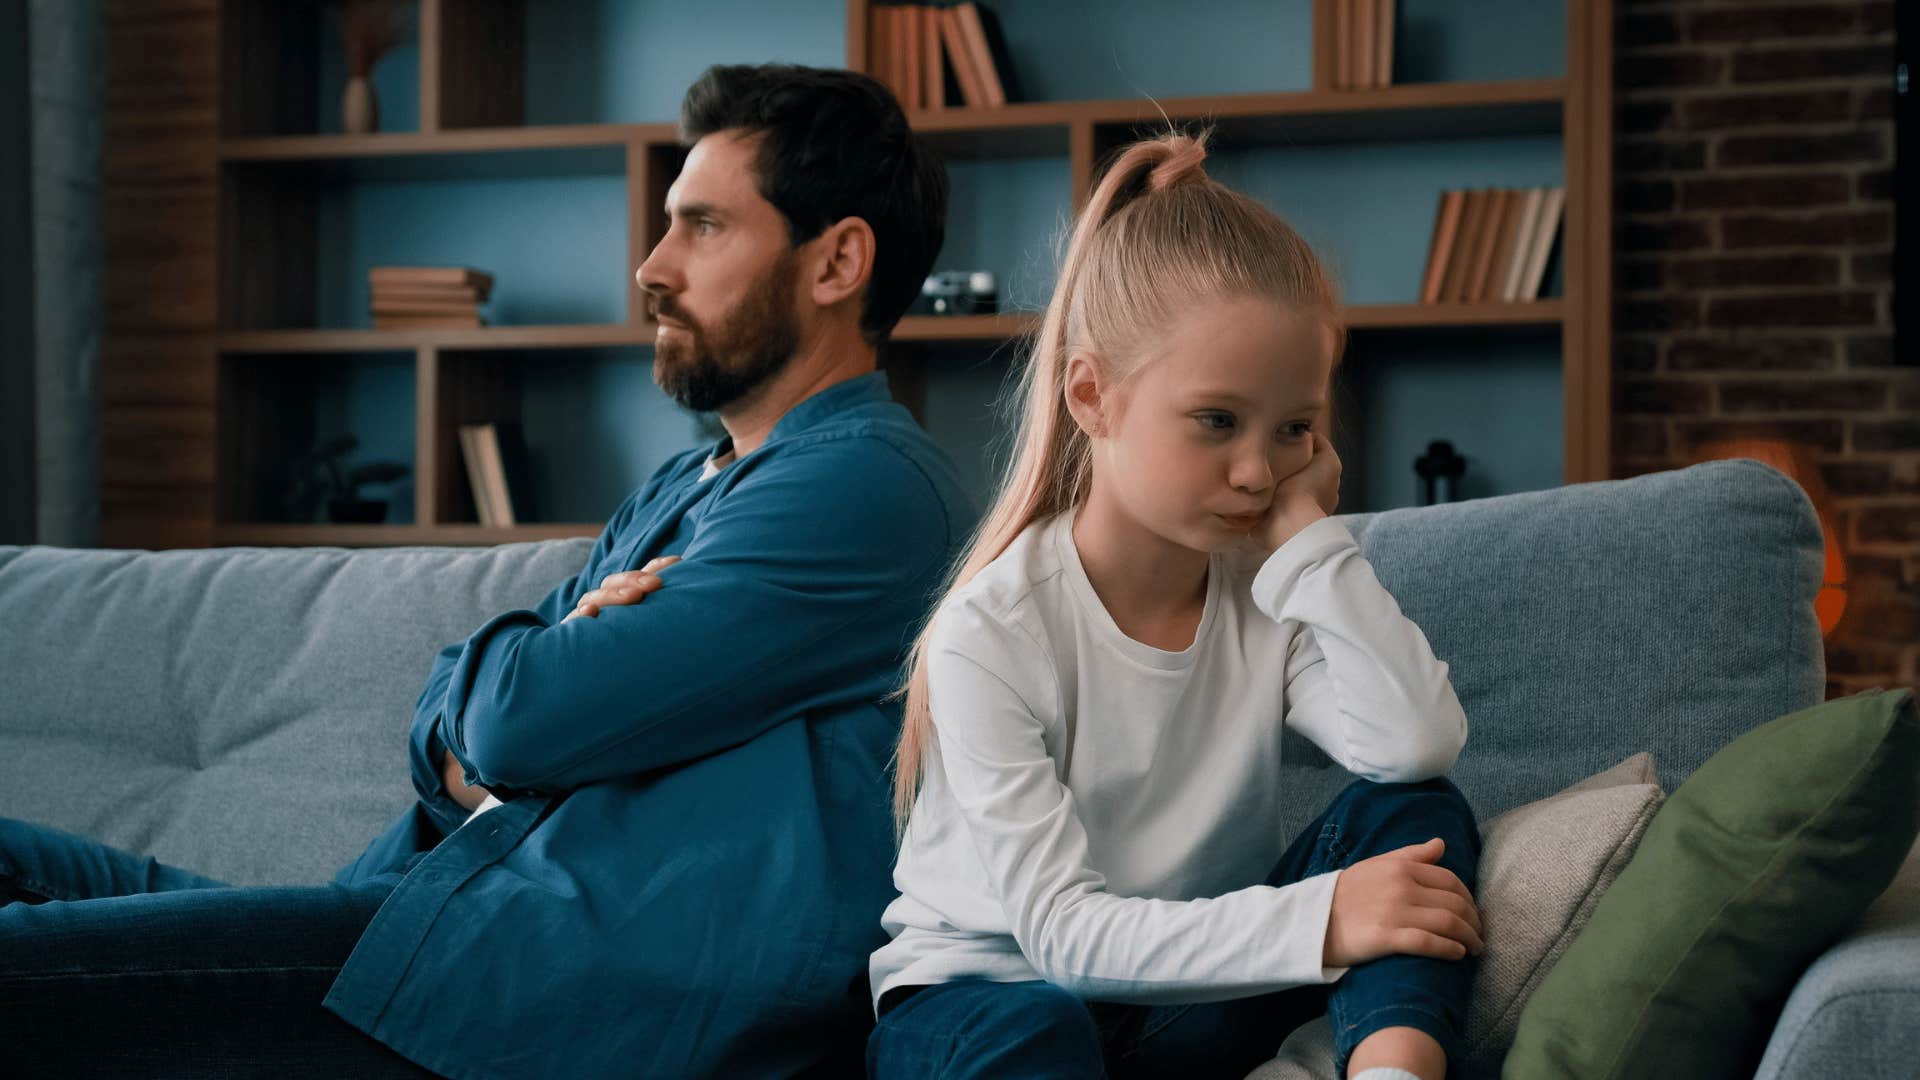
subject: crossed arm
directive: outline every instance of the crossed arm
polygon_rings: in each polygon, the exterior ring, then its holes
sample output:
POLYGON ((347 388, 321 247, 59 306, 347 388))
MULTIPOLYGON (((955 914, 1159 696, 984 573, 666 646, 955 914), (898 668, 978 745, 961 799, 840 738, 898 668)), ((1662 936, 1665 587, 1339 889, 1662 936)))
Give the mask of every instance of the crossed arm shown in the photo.
MULTIPOLYGON (((637 604, 663 584, 658 572, 680 560, 677 555, 652 559, 637 571, 621 572, 606 576, 598 587, 583 594, 573 611, 561 621, 596 617, 603 608, 637 604)), ((449 796, 468 812, 477 809, 490 793, 484 786, 465 783, 464 768, 451 752, 443 748, 442 777, 449 796)))

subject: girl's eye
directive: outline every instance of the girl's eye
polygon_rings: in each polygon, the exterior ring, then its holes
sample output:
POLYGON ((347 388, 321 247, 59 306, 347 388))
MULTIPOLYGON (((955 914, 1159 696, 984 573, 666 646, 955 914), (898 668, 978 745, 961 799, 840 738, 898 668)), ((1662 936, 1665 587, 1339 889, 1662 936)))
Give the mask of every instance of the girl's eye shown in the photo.
POLYGON ((1311 423, 1303 421, 1289 424, 1284 427, 1283 431, 1288 437, 1297 438, 1303 438, 1311 433, 1311 423))
POLYGON ((1225 432, 1233 430, 1235 419, 1232 414, 1221 412, 1203 412, 1194 414, 1194 418, 1199 425, 1208 432, 1225 432))

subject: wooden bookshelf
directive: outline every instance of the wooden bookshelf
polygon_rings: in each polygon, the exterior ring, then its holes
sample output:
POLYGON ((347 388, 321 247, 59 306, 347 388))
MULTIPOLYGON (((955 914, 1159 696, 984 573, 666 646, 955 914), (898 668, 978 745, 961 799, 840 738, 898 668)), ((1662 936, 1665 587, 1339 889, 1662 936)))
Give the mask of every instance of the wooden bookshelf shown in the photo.
MULTIPOLYGON (((664 231, 661 202, 684 157, 672 123, 525 125, 525 0, 419 0, 419 131, 358 136, 317 134, 318 20, 313 6, 234 0, 149 0, 137 11, 110 9, 107 161, 108 333, 103 352, 103 542, 115 546, 477 544, 597 533, 596 524, 541 523, 500 530, 475 525, 453 435, 459 423, 517 412, 515 373, 544 350, 650 346, 653 335, 638 288, 629 280, 624 321, 606 324, 391 330, 332 329, 316 326, 315 190, 343 183, 592 175, 625 177, 629 275, 664 231), (235 432, 271 426, 276 397, 245 388, 268 385, 275 362, 324 363, 373 354, 410 354, 416 375, 415 525, 365 526, 276 524, 234 517, 233 470, 254 459, 235 432), (144 91, 161 74, 174 92, 158 97, 144 91), (180 101, 213 103, 210 109, 180 109, 180 101)), ((1091 192, 1103 157, 1132 138, 1175 124, 1211 123, 1226 146, 1277 146, 1554 134, 1562 140, 1567 196, 1561 254, 1564 297, 1527 303, 1358 305, 1347 313, 1357 335, 1421 330, 1558 333, 1563 367, 1566 481, 1602 479, 1609 473, 1611 30, 1613 0, 1567 0, 1564 78, 1399 85, 1334 91, 1319 70, 1306 91, 1170 98, 1054 101, 915 111, 909 121, 949 159, 1065 156, 1075 207, 1091 192)), ((950 344, 1002 345, 1033 333, 1037 315, 904 318, 881 359, 908 405, 924 403, 923 350, 950 344)), ((847 66, 868 71, 867 0, 846 2, 847 66)), ((1324 55, 1331 0, 1314 0, 1315 56, 1324 55)))

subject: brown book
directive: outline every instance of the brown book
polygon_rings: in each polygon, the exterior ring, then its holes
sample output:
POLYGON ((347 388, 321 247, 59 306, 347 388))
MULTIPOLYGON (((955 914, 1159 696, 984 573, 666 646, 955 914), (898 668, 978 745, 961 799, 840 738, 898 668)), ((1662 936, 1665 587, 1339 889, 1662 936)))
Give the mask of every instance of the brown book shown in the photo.
POLYGON ((1475 283, 1472 299, 1475 303, 1497 300, 1507 269, 1507 262, 1513 243, 1522 204, 1522 193, 1514 190, 1503 190, 1497 193, 1497 214, 1492 232, 1494 238, 1490 246, 1488 259, 1475 283))
POLYGON ((1354 53, 1352 64, 1355 88, 1361 89, 1374 87, 1375 17, 1376 4, 1373 0, 1352 0, 1355 22, 1352 41, 1354 53))
POLYGON ((1376 48, 1374 53, 1375 63, 1372 84, 1377 87, 1386 87, 1392 85, 1392 67, 1394 43, 1394 31, 1396 0, 1376 0, 1377 6, 1375 25, 1376 48))
POLYGON ((1460 222, 1450 254, 1443 267, 1440 303, 1459 303, 1463 297, 1463 286, 1471 260, 1471 254, 1477 244, 1481 222, 1486 208, 1486 192, 1479 190, 1464 191, 1460 222))
POLYGON ((918 54, 918 34, 915 8, 911 6, 896 6, 894 18, 895 48, 900 59, 899 72, 900 83, 899 96, 903 109, 910 112, 922 109, 920 61, 918 54))
POLYGON ((1562 185, 1547 189, 1529 248, 1527 266, 1522 279, 1518 300, 1531 301, 1540 298, 1546 268, 1560 225, 1565 202, 1566 190, 1562 185))
POLYGON ((959 15, 969 57, 983 91, 986 107, 998 108, 1005 105, 1007 100, 1003 85, 995 65, 979 6, 971 1, 957 5, 953 10, 959 15))
POLYGON ((938 9, 923 5, 916 8, 923 61, 923 108, 940 109, 947 107, 944 61, 938 9))
POLYGON ((1518 301, 1520 284, 1523 277, 1534 231, 1544 199, 1544 188, 1528 188, 1522 193, 1518 224, 1511 244, 1502 278, 1498 281, 1496 299, 1506 302, 1518 301))
POLYGON ((376 314, 373 320, 375 329, 454 328, 476 328, 486 324, 476 312, 468 315, 450 315, 446 314, 422 315, 376 314))
POLYGON ((1495 189, 1484 193, 1485 204, 1471 253, 1471 259, 1464 273, 1460 300, 1471 304, 1480 298, 1479 289, 1491 260, 1499 229, 1504 191, 1495 189))
POLYGON ((1334 15, 1335 67, 1334 88, 1343 90, 1352 88, 1352 0, 1336 0, 1334 15))
POLYGON ((461 425, 457 431, 462 453, 462 459, 478 521, 482 526, 493 527, 498 524, 487 493, 487 486, 483 476, 481 453, 477 442, 479 425, 461 425))
POLYGON ((966 106, 972 108, 986 107, 985 91, 975 70, 958 10, 953 7, 940 10, 942 39, 948 59, 954 69, 966 106))
POLYGON ((488 297, 481 289, 470 287, 417 287, 407 288, 378 286, 371 289, 371 298, 375 301, 417 301, 433 303, 463 302, 476 305, 485 301, 488 297))
POLYGON ((1439 301, 1444 268, 1452 252, 1460 221, 1461 211, 1465 193, 1459 190, 1443 191, 1438 206, 1435 226, 1421 289, 1420 300, 1424 305, 1439 301))
POLYGON ((887 52, 888 31, 885 21, 885 6, 870 3, 867 10, 868 23, 866 72, 874 79, 884 85, 888 82, 885 65, 887 52))
POLYGON ((491 274, 460 267, 374 267, 369 270, 369 280, 374 289, 389 285, 409 288, 425 286, 462 286, 478 288, 484 293, 490 290, 494 280, 491 274))
POLYGON ((488 423, 480 425, 476 441, 483 468, 482 473, 497 526, 513 527, 516 522, 496 425, 488 423))
POLYGON ((371 305, 373 315, 417 315, 478 316, 477 306, 469 301, 454 300, 450 301, 392 300, 376 295, 371 305))

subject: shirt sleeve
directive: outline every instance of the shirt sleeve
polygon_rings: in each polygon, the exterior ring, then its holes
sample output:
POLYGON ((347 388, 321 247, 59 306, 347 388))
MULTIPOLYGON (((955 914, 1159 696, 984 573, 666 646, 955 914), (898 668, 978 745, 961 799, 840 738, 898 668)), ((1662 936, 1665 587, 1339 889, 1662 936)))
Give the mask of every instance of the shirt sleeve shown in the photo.
POLYGON ((562 621, 569 605, 551 600, 538 611, 509 612, 489 622, 468 641, 452 670, 441 705, 440 737, 482 786, 535 791, 565 790, 691 760, 743 742, 812 708, 844 706, 851 688, 869 687, 876 671, 892 671, 935 572, 950 557, 951 529, 945 504, 926 475, 904 453, 877 439, 837 439, 731 467, 755 466, 709 508, 679 562, 662 572, 663 585, 640 603, 603 608, 597 617, 562 621))
MULTIPOLYGON (((409 733, 409 760, 411 776, 420 803, 443 832, 450 833, 467 819, 470 812, 450 796, 440 767, 446 748, 440 736, 445 704, 456 667, 474 643, 474 638, 447 646, 436 655, 425 684, 416 701, 415 714, 409 733)), ((579 596, 596 584, 617 537, 628 528, 636 510, 657 488, 667 469, 663 468, 638 492, 629 496, 610 518, 580 571, 550 591, 538 607, 539 618, 557 621, 573 608, 579 596)), ((470 784, 475 778, 469 765, 460 760, 470 784)))
POLYGON ((1088 860, 1088 840, 1073 797, 1047 747, 1045 702, 1052 701, 1044 652, 1031 640, 1007 639, 1006 628, 961 606, 941 612, 929 651, 930 704, 937 734, 935 757, 1024 957, 1046 980, 1089 999, 1150 1003, 1222 1000, 1337 979, 1346 970, 1321 964, 1336 871, 1283 887, 1253 886, 1211 898, 1180 901, 1114 895, 1088 860))
POLYGON ((1380 583, 1344 523, 1328 517, 1308 525, 1265 560, 1252 584, 1252 600, 1270 618, 1297 626, 1287 651, 1284 723, 1300 731, 1348 771, 1375 782, 1415 782, 1439 776, 1451 769, 1466 741, 1468 721, 1448 679, 1448 665, 1435 657, 1422 630, 1403 614, 1394 598, 1380 583))

